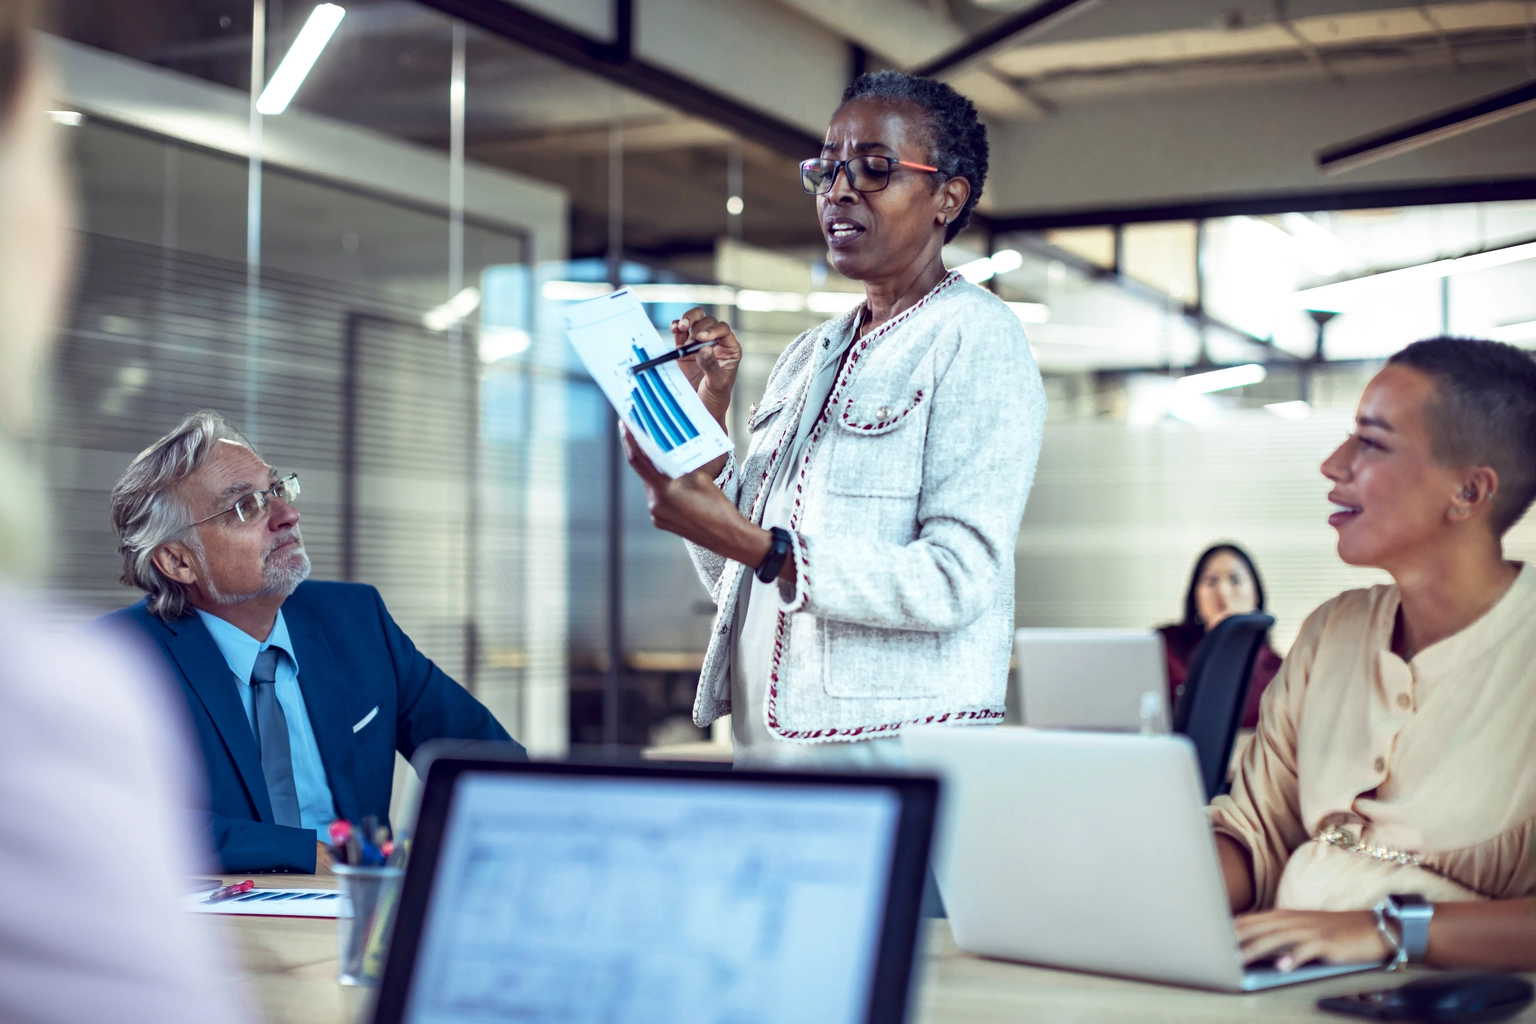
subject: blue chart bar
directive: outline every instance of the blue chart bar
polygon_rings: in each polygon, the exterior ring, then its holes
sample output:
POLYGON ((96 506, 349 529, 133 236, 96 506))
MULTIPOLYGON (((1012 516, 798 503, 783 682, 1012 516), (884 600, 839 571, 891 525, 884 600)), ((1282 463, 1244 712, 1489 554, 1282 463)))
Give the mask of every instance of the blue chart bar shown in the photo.
POLYGON ((645 431, 665 451, 670 451, 676 446, 665 433, 659 428, 650 411, 645 404, 643 397, 639 389, 632 389, 632 398, 636 412, 643 421, 645 431))
POLYGON ((662 428, 668 435, 674 446, 684 443, 684 436, 677 426, 673 423, 665 407, 656 394, 657 388, 649 378, 649 371, 638 375, 640 389, 648 401, 650 411, 662 428))
MULTIPOLYGON (((665 382, 658 376, 654 382, 656 386, 672 415, 681 428, 686 439, 690 440, 698 436, 698 432, 681 409, 672 393, 666 386, 665 382)), ((646 376, 650 376, 654 371, 647 371, 646 376)))
MULTIPOLYGON (((645 371, 637 375, 641 389, 648 400, 651 413, 670 437, 674 446, 681 445, 690 439, 697 436, 697 432, 681 411, 667 389, 664 381, 653 371, 645 371)), ((632 350, 641 362, 650 357, 638 346, 632 344, 632 350)))

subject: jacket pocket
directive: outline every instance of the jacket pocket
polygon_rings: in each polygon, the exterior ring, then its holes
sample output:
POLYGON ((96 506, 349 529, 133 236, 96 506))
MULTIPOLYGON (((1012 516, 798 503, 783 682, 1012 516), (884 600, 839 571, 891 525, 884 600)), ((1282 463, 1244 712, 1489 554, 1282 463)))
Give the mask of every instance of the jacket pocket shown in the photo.
POLYGON ((925 389, 908 387, 893 394, 866 391, 849 398, 834 415, 835 426, 829 489, 835 493, 869 496, 911 497, 920 491, 926 429, 925 389))
POLYGON ((833 621, 822 621, 824 688, 829 697, 853 699, 898 699, 936 696, 941 690, 935 669, 939 662, 940 635, 932 632, 887 629, 833 621))

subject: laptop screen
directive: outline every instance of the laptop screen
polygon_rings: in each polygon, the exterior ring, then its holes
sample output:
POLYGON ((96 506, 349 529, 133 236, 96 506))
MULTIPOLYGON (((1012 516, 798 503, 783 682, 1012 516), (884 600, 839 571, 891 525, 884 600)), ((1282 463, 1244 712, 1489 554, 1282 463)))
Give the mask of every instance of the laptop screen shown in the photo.
POLYGON ((901 796, 895 788, 778 782, 732 786, 730 778, 592 777, 467 771, 457 777, 421 931, 413 980, 402 1019, 410 1024, 467 1024, 503 1020, 542 1024, 600 1021, 755 1022, 854 1024, 866 1020, 901 812, 901 796))

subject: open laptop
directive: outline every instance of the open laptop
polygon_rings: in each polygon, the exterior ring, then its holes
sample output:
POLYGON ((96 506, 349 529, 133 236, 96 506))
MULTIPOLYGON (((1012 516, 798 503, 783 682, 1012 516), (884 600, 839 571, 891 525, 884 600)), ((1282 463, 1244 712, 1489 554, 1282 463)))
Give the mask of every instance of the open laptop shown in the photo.
POLYGON ((938 783, 933 777, 721 771, 713 768, 577 765, 439 756, 429 767, 392 940, 374 1008, 374 1024, 585 1024, 596 1021, 801 1023, 810 1015, 829 1024, 901 1024, 913 982, 921 897, 936 810, 938 783))
POLYGON ((1381 964, 1304 966, 1289 972, 1242 965, 1193 748, 1185 738, 1008 728, 924 727, 903 732, 905 754, 914 766, 941 771, 946 785, 935 855, 937 879, 957 945, 970 953, 1032 963, 1226 991, 1252 991, 1375 968, 1381 964))
POLYGON ((1169 727, 1166 666, 1162 636, 1151 630, 1024 628, 1016 630, 1017 687, 1022 723, 1038 728, 1140 731, 1144 725, 1154 732, 1166 732, 1169 727), (1144 708, 1147 694, 1153 694, 1150 705, 1144 708))

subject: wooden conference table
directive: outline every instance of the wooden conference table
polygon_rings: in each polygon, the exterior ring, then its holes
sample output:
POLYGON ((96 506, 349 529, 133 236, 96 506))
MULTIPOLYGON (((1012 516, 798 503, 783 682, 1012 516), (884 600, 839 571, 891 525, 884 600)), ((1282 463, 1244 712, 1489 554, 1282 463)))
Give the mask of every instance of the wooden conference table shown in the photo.
MULTIPOLYGON (((1344 1022, 1347 1018, 1322 1013, 1313 1007, 1319 996, 1352 992, 1399 983, 1383 974, 1358 975, 1249 995, 1227 995, 1019 965, 970 956, 955 948, 946 921, 933 921, 915 1021, 921 1024, 1098 1024, 1102 1022, 1153 1024, 1320 1021, 1344 1022)), ((339 985, 335 920, 225 916, 218 919, 226 927, 252 1000, 266 1024, 352 1024, 368 1011, 368 991, 339 985)), ((257 887, 335 887, 331 876, 256 875, 257 887)), ((1536 1024, 1535 1005, 1517 1019, 1536 1024)), ((226 876, 226 885, 246 876, 226 876)))

